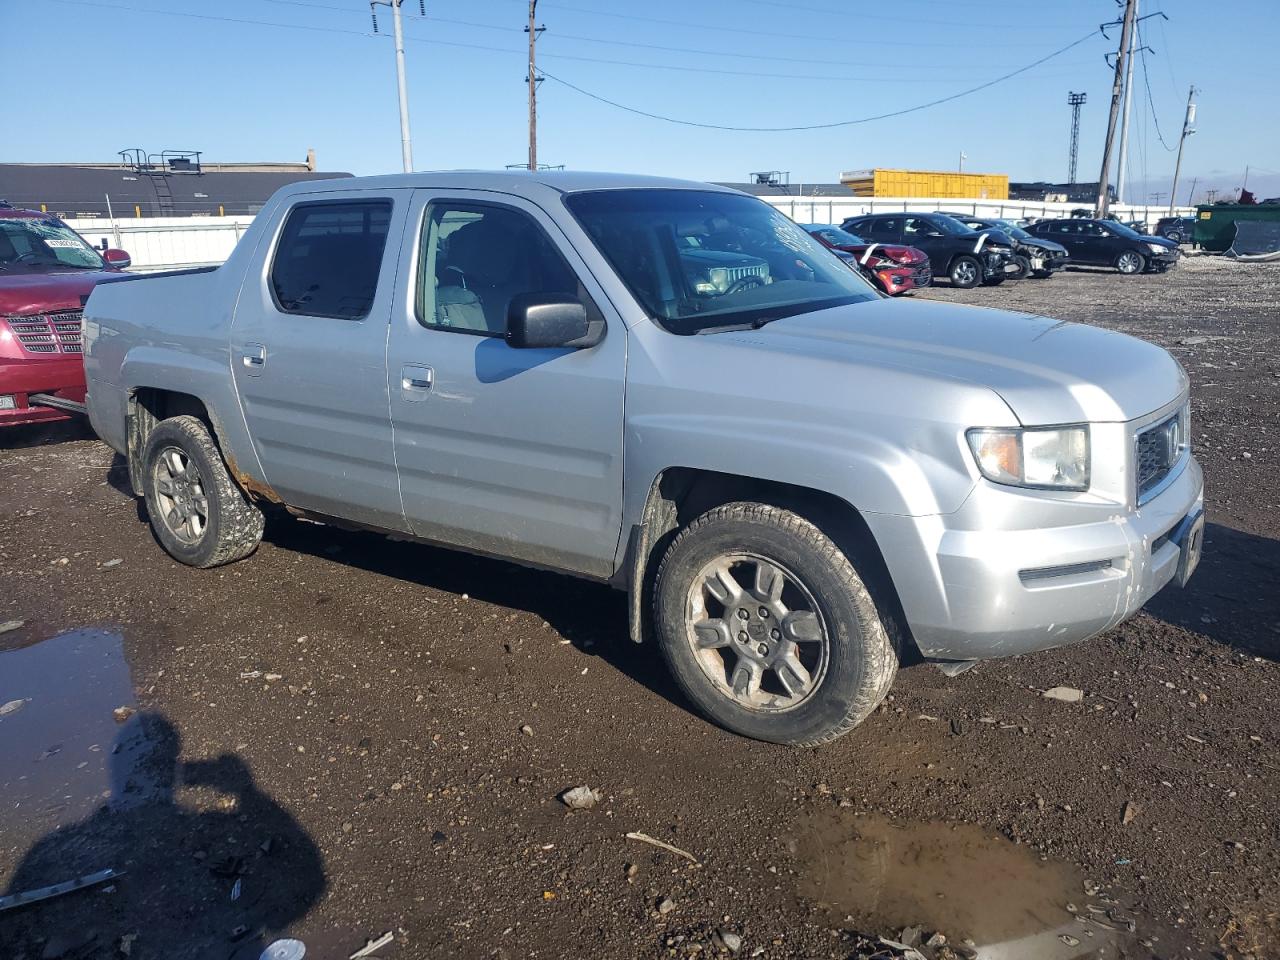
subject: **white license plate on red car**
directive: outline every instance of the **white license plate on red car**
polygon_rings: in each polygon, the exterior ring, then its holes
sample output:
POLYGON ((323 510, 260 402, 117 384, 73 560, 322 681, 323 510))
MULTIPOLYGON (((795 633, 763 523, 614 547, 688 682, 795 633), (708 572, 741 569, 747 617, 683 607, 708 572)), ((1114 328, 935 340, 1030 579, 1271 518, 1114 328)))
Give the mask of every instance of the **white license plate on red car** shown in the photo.
POLYGON ((11 395, 0 395, 0 410, 11 409, 16 409, 16 398, 11 395))

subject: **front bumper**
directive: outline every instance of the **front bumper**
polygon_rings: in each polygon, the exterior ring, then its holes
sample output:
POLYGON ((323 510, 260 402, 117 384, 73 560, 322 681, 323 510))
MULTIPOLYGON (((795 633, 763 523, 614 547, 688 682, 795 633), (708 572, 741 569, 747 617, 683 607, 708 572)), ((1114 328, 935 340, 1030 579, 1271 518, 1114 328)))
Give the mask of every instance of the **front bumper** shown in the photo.
POLYGON ((894 295, 930 286, 932 282, 932 273, 929 260, 917 264, 893 266, 889 265, 877 267, 876 272, 887 294, 894 295))
POLYGON ((961 661, 1021 654, 1082 641, 1127 620, 1176 576, 1187 557, 1181 542, 1194 535, 1203 507, 1203 475, 1195 458, 1188 455, 1159 495, 1138 507, 1092 501, 1078 506, 1065 502, 1037 504, 1035 494, 981 481, 963 507, 952 515, 911 518, 869 514, 866 518, 885 557, 913 635, 924 657, 961 661), (1083 523, 1063 523, 1071 514, 1082 514, 1083 523), (1037 512, 1046 515, 1042 521, 1026 519, 1037 512))
POLYGON ((83 365, 80 356, 60 357, 49 359, 26 359, 0 360, 0 397, 9 398, 0 405, 0 429, 9 426, 58 421, 71 419, 73 415, 63 410, 45 406, 30 406, 28 399, 30 394, 41 393, 54 395, 67 400, 83 402, 85 393, 83 365))

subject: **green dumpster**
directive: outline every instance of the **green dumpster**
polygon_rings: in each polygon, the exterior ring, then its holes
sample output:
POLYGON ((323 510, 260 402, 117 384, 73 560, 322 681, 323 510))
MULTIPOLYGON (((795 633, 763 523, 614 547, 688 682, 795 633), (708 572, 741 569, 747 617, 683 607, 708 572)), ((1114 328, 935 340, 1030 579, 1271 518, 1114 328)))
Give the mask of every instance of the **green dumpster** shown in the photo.
POLYGON ((1280 221, 1280 204, 1214 204, 1197 206, 1194 241, 1197 246, 1208 251, 1221 252, 1229 249, 1235 237, 1235 223, 1239 220, 1280 221))

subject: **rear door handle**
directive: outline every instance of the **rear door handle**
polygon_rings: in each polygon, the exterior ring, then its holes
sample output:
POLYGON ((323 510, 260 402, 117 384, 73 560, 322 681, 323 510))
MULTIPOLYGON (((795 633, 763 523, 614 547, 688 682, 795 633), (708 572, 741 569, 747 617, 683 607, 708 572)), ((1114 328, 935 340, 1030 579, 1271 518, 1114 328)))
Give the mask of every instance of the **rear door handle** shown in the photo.
POLYGON ((263 344, 250 342, 245 344, 241 362, 250 376, 256 376, 260 374, 266 363, 266 349, 263 344))
POLYGON ((422 364, 406 364, 402 366, 401 377, 401 384, 402 398, 407 401, 414 402, 426 399, 434 384, 434 371, 432 367, 422 364))

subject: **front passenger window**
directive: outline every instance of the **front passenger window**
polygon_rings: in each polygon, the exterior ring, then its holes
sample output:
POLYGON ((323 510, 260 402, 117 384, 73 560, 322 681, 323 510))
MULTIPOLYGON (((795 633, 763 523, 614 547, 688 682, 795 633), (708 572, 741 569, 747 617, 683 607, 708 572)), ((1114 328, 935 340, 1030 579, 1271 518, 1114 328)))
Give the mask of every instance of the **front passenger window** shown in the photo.
POLYGON ((525 293, 556 293, 585 298, 576 276, 541 228, 526 213, 504 206, 446 201, 430 204, 424 219, 416 295, 417 320, 427 327, 497 337, 506 333, 508 304, 515 295, 525 293))

